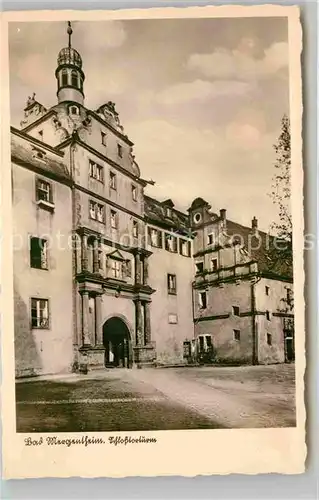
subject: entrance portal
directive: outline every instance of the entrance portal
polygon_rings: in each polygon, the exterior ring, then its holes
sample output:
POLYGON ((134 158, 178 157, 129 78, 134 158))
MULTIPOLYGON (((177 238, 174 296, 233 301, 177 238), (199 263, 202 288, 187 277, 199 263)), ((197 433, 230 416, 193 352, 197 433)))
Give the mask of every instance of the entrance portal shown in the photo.
POLYGON ((103 342, 105 349, 105 366, 124 367, 128 368, 132 365, 131 352, 131 342, 129 329, 123 320, 118 317, 112 317, 103 324, 103 342))

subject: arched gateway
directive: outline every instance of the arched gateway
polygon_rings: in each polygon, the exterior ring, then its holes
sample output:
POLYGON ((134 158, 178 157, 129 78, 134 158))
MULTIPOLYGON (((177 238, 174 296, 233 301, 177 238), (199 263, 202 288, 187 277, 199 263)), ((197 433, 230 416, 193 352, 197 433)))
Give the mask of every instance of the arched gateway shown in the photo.
POLYGON ((103 326, 103 342, 105 349, 105 366, 123 367, 128 368, 132 366, 132 353, 130 332, 125 322, 119 317, 112 317, 105 322, 103 326))

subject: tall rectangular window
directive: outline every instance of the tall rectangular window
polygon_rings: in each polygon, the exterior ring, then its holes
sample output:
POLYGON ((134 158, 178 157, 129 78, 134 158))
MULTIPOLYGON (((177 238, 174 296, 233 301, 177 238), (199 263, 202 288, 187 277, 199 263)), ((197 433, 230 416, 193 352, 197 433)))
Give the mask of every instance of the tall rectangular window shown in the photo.
POLYGON ((177 251, 177 238, 170 234, 166 233, 165 234, 165 249, 168 251, 176 253, 177 251))
POLYGON ((119 279, 121 278, 121 262, 117 260, 113 259, 112 259, 111 263, 111 267, 112 275, 114 278, 119 279))
POLYGON ((110 188, 116 190, 116 174, 114 172, 110 172, 109 180, 109 184, 110 188))
POLYGON ((186 240, 180 239, 180 253, 181 255, 190 257, 191 251, 191 246, 190 242, 186 240))
POLYGON ((158 230, 153 228, 149 228, 148 230, 149 234, 149 241, 152 247, 158 247, 162 248, 162 232, 158 230))
POLYGON ((214 234, 212 233, 210 234, 208 234, 208 245, 212 245, 214 242, 214 234))
POLYGON ((123 155, 123 149, 122 145, 118 144, 117 146, 118 150, 118 155, 121 159, 123 155))
POLYGON ((203 273, 204 269, 204 264, 203 262, 199 262, 195 264, 196 266, 196 273, 203 273))
POLYGON ((43 269, 48 269, 47 248, 47 240, 36 237, 30 237, 30 265, 32 268, 43 269))
POLYGON ((101 142, 103 146, 106 146, 106 142, 107 136, 105 132, 101 131, 101 142))
POLYGON ((168 292, 169 294, 173 294, 175 295, 177 290, 176 289, 176 275, 172 274, 167 274, 167 284, 168 292))
POLYGON ((38 328, 49 329, 49 303, 47 299, 31 298, 31 320, 32 328, 38 328))
POLYGON ((215 272, 216 270, 217 272, 218 266, 218 259, 216 258, 212 258, 211 261, 211 271, 215 272))
POLYGON ((46 181, 39 179, 38 179, 36 183, 36 199, 37 201, 42 200, 47 202, 52 203, 52 187, 50 183, 46 181))
POLYGON ((267 333, 267 343, 270 347, 272 344, 272 335, 269 333, 267 333))
POLYGON ((132 197, 133 201, 137 201, 137 190, 136 186, 132 185, 132 197))
POLYGON ((265 314, 266 316, 266 318, 269 322, 271 319, 270 314, 271 313, 267 310, 265 314))
POLYGON ((111 228, 116 229, 117 229, 117 212, 113 210, 111 210, 111 228))
POLYGON ((204 292, 199 292, 199 305, 200 309, 206 309, 207 307, 207 294, 204 290, 204 292))
POLYGON ((269 296, 270 292, 270 290, 269 286, 265 286, 265 292, 266 296, 269 296))
POLYGON ((91 200, 89 202, 89 212, 90 218, 98 221, 104 223, 105 219, 105 209, 104 205, 98 203, 91 200))
POLYGON ((236 329, 234 329, 233 332, 233 339, 236 341, 240 341, 240 330, 236 329))
POLYGON ((240 314, 240 308, 238 306, 234 306, 233 305, 232 310, 234 316, 239 316, 240 314))
POLYGON ((133 221, 133 237, 136 238, 138 237, 138 223, 137 221, 133 221))

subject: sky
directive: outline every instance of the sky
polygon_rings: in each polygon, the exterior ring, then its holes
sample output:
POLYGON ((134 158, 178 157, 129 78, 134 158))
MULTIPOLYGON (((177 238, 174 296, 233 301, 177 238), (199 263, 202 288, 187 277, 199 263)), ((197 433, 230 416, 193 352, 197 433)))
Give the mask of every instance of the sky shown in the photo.
MULTIPOLYGON (((288 34, 287 20, 283 18, 212 18, 208 19, 177 19, 73 22, 72 46, 79 51, 83 59, 85 106, 93 110, 109 100, 114 101, 125 132, 134 143, 134 153, 143 178, 155 180, 156 184, 147 188, 146 193, 160 200, 172 198, 177 209, 186 210, 194 199, 200 196, 209 202, 215 212, 222 208, 227 208, 227 217, 248 226, 255 215, 258 219, 260 229, 268 231, 270 225, 276 218, 277 211, 268 194, 271 190, 275 156, 273 146, 279 136, 282 116, 289 113, 288 34)), ((11 124, 19 127, 27 97, 35 91, 37 100, 47 108, 57 103, 55 71, 58 51, 67 44, 66 22, 25 22, 11 24, 9 34, 11 124)))

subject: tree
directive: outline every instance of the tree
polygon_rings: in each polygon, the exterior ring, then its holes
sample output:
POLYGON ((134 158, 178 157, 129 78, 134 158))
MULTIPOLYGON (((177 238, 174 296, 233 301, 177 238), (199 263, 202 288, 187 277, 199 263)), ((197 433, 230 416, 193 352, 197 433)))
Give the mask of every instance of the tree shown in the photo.
POLYGON ((272 183, 270 196, 277 207, 278 211, 278 220, 271 225, 275 233, 275 238, 268 257, 272 263, 272 267, 278 267, 292 270, 292 227, 291 204, 291 147, 290 124, 288 116, 284 115, 281 124, 281 132, 274 147, 276 153, 275 168, 275 172, 272 183))

